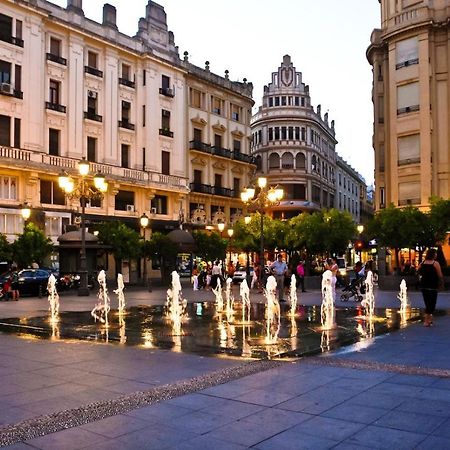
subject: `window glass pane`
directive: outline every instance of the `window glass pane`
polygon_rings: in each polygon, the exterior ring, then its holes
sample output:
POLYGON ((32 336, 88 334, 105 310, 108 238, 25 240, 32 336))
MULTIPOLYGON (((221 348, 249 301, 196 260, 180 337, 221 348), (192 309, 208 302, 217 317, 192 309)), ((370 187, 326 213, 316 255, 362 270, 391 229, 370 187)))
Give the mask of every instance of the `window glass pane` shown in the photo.
POLYGON ((407 39, 397 42, 396 47, 396 64, 399 65, 403 64, 408 61, 413 61, 418 59, 418 41, 417 36, 413 38, 407 39))
POLYGON ((52 199, 51 191, 51 181, 45 180, 41 180, 40 183, 40 199, 41 203, 50 204, 51 204, 51 197, 52 199))
POLYGON ((61 56, 61 41, 55 38, 51 37, 50 40, 50 53, 53 55, 57 56, 61 56))
POLYGON ((10 131, 11 121, 9 116, 0 115, 0 145, 9 146, 10 146, 10 131))
POLYGON ((420 203, 420 182, 411 182, 409 183, 399 183, 399 203, 401 204, 416 203, 420 203))
POLYGON ((402 86, 398 86, 397 91, 397 109, 401 109, 413 106, 419 105, 419 82, 414 82, 402 86))
POLYGON ((420 158, 420 137, 419 133, 414 135, 406 136, 398 138, 398 162, 408 162, 409 159, 412 162, 417 162, 420 158))

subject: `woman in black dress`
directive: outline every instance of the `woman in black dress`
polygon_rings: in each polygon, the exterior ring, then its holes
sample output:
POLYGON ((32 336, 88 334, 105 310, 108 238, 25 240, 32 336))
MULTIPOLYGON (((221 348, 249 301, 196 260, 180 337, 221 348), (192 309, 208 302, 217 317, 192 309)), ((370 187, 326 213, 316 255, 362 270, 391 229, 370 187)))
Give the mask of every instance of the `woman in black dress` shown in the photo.
POLYGON ((433 314, 435 310, 437 299, 437 294, 439 287, 441 287, 443 283, 443 274, 439 262, 436 261, 437 253, 436 249, 429 249, 426 253, 425 260, 420 265, 418 271, 421 289, 425 305, 425 311, 424 326, 427 327, 433 325, 433 314))

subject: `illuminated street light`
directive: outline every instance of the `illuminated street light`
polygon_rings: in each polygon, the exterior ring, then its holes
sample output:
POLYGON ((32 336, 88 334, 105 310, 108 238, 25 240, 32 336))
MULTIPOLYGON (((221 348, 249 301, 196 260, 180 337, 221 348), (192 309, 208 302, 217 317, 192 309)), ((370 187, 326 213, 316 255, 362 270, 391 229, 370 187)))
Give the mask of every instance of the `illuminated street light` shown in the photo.
POLYGON ((26 203, 22 206, 21 210, 21 214, 24 221, 26 221, 30 218, 31 214, 31 210, 28 204, 26 203))
POLYGON ((80 285, 78 291, 78 296, 89 296, 88 281, 88 276, 86 254, 86 240, 85 211, 86 203, 92 199, 102 199, 108 188, 108 185, 103 175, 99 174, 95 175, 93 181, 94 184, 92 188, 87 179, 89 174, 90 164, 83 158, 78 164, 78 170, 79 178, 75 179, 63 172, 59 177, 59 185, 63 190, 69 199, 79 199, 81 207, 81 243, 79 271, 80 277, 80 285))

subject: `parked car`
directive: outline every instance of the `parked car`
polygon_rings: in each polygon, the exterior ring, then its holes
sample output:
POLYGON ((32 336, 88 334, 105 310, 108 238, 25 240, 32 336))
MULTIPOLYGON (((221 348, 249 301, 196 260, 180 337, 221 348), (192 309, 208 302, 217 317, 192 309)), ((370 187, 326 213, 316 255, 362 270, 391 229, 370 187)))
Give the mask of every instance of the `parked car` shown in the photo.
MULTIPOLYGON (((239 266, 235 271, 232 278, 233 283, 239 283, 246 279, 247 274, 245 266, 239 266)), ((250 267, 250 280, 253 275, 253 267, 250 267)))
POLYGON ((20 295, 37 295, 46 293, 48 281, 50 274, 47 270, 41 269, 22 269, 18 274, 19 291, 20 295))

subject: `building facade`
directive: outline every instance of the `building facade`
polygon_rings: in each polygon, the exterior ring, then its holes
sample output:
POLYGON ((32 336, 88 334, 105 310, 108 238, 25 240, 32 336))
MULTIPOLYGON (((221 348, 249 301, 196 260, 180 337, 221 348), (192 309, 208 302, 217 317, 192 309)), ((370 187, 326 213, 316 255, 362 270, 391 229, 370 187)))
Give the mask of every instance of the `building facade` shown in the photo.
POLYGON ((173 34, 167 28, 166 15, 162 6, 149 1, 143 18, 139 20, 137 36, 131 37, 121 34, 116 25, 116 9, 108 4, 104 4, 102 24, 84 17, 82 0, 68 0, 67 7, 62 8, 44 0, 15 1, 0 0, 0 231, 13 240, 23 229, 20 206, 27 204, 32 208, 32 220, 40 225, 54 241, 79 214, 80 200, 68 200, 58 185, 58 177, 62 171, 76 177, 77 164, 83 157, 89 161, 92 175, 99 172, 107 178, 108 190, 103 199, 90 201, 86 209, 86 222, 88 226, 104 220, 118 219, 137 229, 139 217, 144 212, 152 218, 152 229, 173 229, 184 223, 206 224, 219 219, 216 213, 222 210, 221 220, 228 222, 240 211, 240 199, 233 193, 248 182, 248 175, 254 168, 249 155, 250 118, 252 83, 236 83, 211 73, 209 67, 199 68, 179 57, 173 34), (206 215, 201 222, 195 212, 202 207, 206 215), (194 101, 194 88, 200 93, 201 104, 194 101), (197 141, 206 146, 199 151, 195 147, 197 141))
POLYGON ((398 207, 413 205, 427 211, 431 197, 448 199, 450 195, 450 159, 449 136, 450 86, 449 74, 450 48, 449 32, 450 6, 448 0, 379 0, 381 9, 381 28, 373 31, 367 57, 373 68, 374 133, 373 142, 375 153, 375 207, 377 211, 392 203, 398 207))
POLYGON ((252 119, 252 154, 255 158, 258 174, 267 177, 269 185, 278 185, 284 189, 284 198, 279 205, 273 207, 273 218, 289 218, 305 211, 315 211, 325 208, 333 207, 335 203, 335 178, 336 156, 335 147, 337 143, 335 138, 334 121, 328 122, 328 112, 322 116, 320 104, 314 111, 311 101, 309 86, 302 81, 302 72, 297 72, 289 55, 285 55, 281 65, 276 72, 272 72, 272 80, 264 89, 262 105, 252 119))

